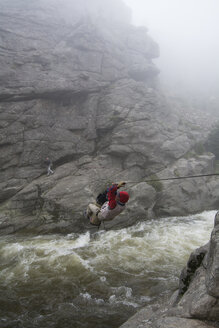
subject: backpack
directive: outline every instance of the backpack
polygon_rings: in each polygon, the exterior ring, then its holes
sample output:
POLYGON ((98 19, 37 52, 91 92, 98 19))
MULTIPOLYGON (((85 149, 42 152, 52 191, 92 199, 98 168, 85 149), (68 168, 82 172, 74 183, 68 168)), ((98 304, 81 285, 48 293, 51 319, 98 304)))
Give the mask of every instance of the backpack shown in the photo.
POLYGON ((107 194, 107 190, 105 191, 104 192, 99 194, 96 199, 96 203, 100 205, 101 207, 107 200, 108 202, 107 194))

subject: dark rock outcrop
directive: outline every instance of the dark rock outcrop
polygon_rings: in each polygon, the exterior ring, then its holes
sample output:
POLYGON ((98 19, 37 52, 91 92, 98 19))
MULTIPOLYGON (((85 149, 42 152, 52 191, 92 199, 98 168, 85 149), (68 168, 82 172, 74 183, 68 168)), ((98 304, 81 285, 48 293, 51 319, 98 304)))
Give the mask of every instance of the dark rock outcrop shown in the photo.
POLYGON ((213 154, 200 155, 197 151, 190 152, 204 140, 214 120, 206 114, 196 115, 185 107, 181 107, 161 93, 157 77, 159 72, 152 60, 159 55, 159 47, 149 36, 146 28, 135 27, 130 24, 130 10, 119 0, 66 1, 66 0, 33 1, 12 0, 8 3, 0 0, 0 63, 1 67, 0 82, 0 222, 0 233, 13 232, 25 227, 39 231, 81 231, 88 228, 82 217, 83 209, 94 196, 110 182, 121 180, 132 181, 127 185, 131 195, 129 210, 114 221, 109 223, 109 227, 124 226, 130 225, 137 220, 166 215, 184 214, 218 206, 218 184, 216 180, 204 179, 197 181, 163 184, 162 189, 147 183, 147 178, 154 174, 160 177, 182 174, 213 172, 213 154), (48 155, 54 162, 55 174, 49 178, 45 176, 46 168, 43 162, 48 155))
POLYGON ((139 328, 156 328, 160 327, 165 328, 175 327, 198 328, 219 327, 219 212, 216 213, 215 220, 215 224, 209 244, 198 249, 192 253, 188 261, 187 265, 183 270, 179 280, 179 288, 173 295, 168 304, 161 306, 151 306, 143 309, 120 327, 123 328, 130 328, 134 327, 139 328))

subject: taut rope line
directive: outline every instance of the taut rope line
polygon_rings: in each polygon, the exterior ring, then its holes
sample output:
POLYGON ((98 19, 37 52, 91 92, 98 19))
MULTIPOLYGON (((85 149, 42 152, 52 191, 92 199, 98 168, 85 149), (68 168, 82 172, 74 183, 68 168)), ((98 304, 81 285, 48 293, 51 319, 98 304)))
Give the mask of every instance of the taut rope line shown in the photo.
POLYGON ((127 183, 132 183, 149 182, 163 181, 176 180, 183 179, 196 178, 203 177, 218 176, 219 174, 219 173, 214 173, 210 174, 206 174, 198 175, 186 176, 178 177, 164 178, 152 179, 140 181, 127 181, 127 183))

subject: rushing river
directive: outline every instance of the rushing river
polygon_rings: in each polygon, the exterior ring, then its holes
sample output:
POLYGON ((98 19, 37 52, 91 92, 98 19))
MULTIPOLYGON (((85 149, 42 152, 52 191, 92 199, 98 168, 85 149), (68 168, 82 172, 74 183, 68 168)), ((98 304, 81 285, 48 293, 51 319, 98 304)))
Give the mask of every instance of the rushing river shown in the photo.
POLYGON ((167 218, 156 221, 150 221, 139 223, 132 227, 115 231, 101 231, 94 233, 59 235, 42 235, 38 236, 22 235, 10 235, 0 239, 0 327, 45 328, 117 328, 140 308, 155 301, 159 297, 172 293, 177 287, 179 274, 186 263, 191 252, 196 248, 208 242, 213 226, 216 210, 186 217, 167 218))

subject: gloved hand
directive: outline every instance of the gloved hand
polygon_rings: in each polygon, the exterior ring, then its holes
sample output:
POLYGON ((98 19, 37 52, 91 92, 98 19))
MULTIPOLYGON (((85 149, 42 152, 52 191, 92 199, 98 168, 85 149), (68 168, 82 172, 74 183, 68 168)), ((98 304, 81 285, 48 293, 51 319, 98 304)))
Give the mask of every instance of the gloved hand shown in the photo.
POLYGON ((117 188, 119 188, 125 185, 127 183, 123 181, 121 181, 117 184, 117 188))

